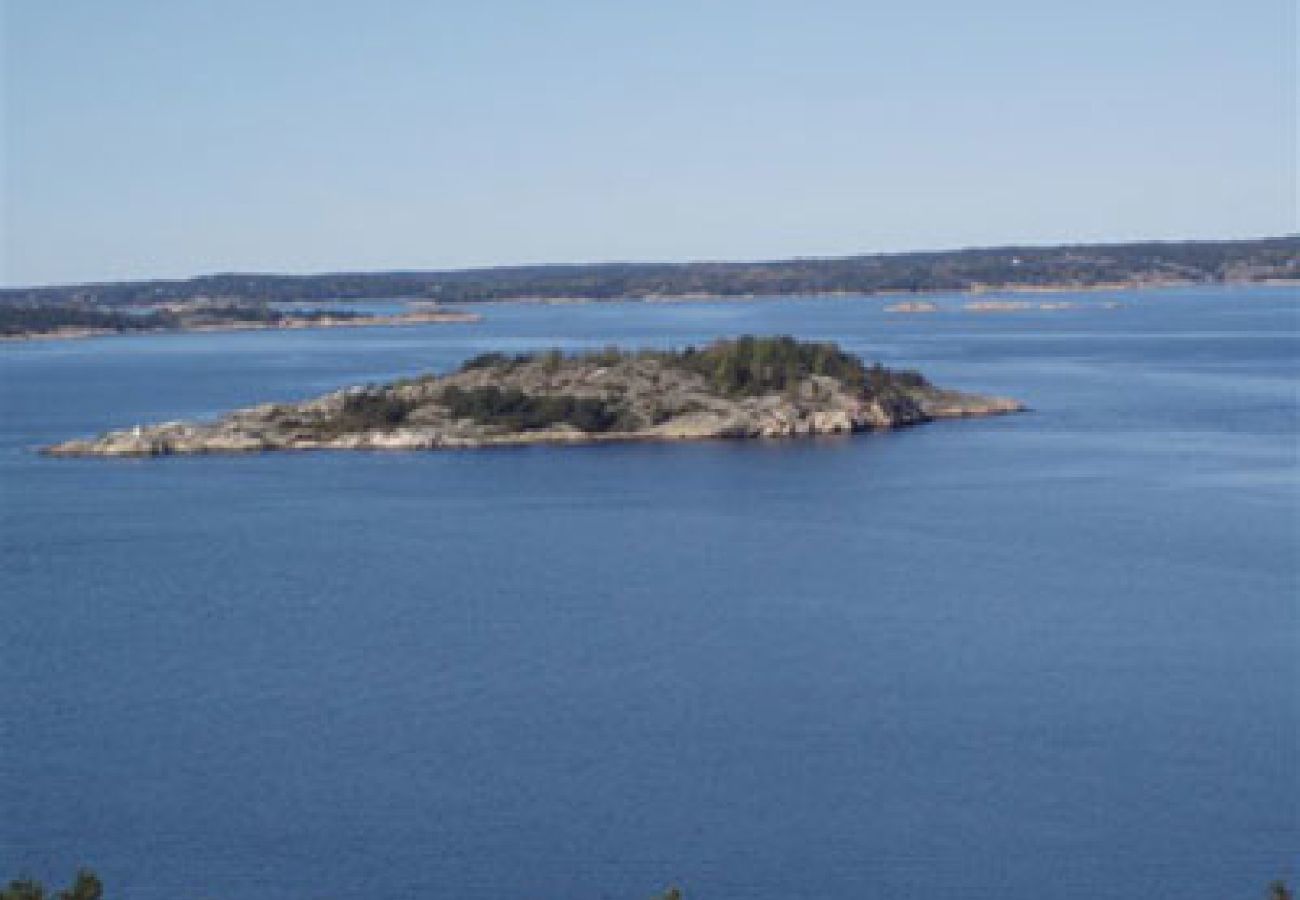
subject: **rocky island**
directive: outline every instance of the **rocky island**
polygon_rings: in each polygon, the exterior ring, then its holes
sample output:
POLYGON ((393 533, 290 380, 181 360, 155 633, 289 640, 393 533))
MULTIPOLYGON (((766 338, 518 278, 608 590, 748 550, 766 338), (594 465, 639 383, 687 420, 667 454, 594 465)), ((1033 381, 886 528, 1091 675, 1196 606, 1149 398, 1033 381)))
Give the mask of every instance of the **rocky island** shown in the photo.
POLYGON ((833 344, 800 342, 788 337, 744 337, 680 351, 615 349, 572 355, 554 351, 526 355, 485 354, 471 359, 453 373, 403 379, 389 384, 352 387, 299 403, 272 403, 239 410, 207 423, 173 422, 113 431, 94 439, 69 441, 45 448, 44 453, 60 456, 141 456, 323 449, 344 450, 408 450, 607 441, 793 437, 901 428, 935 419, 1004 414, 1024 409, 1018 401, 940 389, 917 373, 869 365, 833 344))

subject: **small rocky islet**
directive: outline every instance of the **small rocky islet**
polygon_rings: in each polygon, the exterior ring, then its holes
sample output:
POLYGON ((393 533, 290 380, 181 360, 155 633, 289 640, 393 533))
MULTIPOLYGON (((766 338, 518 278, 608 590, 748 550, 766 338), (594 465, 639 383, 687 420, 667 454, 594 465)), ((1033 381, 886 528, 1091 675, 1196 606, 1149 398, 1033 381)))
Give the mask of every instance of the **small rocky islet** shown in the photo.
POLYGON ((789 337, 743 337, 680 350, 606 350, 571 355, 556 350, 515 356, 492 352, 472 358, 451 374, 406 378, 388 384, 351 387, 298 403, 269 403, 234 411, 210 422, 175 421, 108 432, 96 438, 70 441, 42 448, 53 456, 146 456, 298 450, 407 450, 643 440, 695 440, 733 438, 786 438, 901 428, 937 419, 1007 414, 1025 409, 1017 400, 946 390, 933 385, 919 373, 870 365, 832 343, 801 342, 789 337))

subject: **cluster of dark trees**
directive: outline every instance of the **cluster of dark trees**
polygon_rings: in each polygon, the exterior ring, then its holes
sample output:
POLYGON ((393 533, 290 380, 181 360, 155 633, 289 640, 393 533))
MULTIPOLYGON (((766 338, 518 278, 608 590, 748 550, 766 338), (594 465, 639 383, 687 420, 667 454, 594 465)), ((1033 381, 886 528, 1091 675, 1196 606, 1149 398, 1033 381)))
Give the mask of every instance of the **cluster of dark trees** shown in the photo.
POLYGON ((836 344, 799 341, 789 336, 748 336, 719 340, 700 348, 689 346, 681 350, 648 350, 626 351, 613 347, 567 357, 559 350, 520 354, 486 353, 472 358, 462 365, 461 371, 493 368, 508 372, 518 366, 535 362, 559 366, 566 358, 597 365, 612 366, 634 358, 650 359, 703 376, 715 392, 730 397, 756 396, 782 391, 813 375, 830 376, 853 388, 880 392, 894 386, 921 387, 927 383, 923 376, 912 371, 886 369, 878 364, 867 366, 858 357, 839 348, 836 344))
MULTIPOLYGON (((830 343, 800 342, 789 336, 767 337, 743 336, 737 339, 717 341, 702 348, 689 347, 679 352, 664 352, 659 355, 668 363, 704 376, 715 391, 728 396, 753 396, 782 391, 813 375, 829 376, 857 389, 865 388, 873 373, 859 358, 830 343)), ((891 374, 878 367, 874 371, 877 382, 891 374)))
POLYGON ((328 274, 300 276, 261 274, 217 274, 185 280, 159 280, 0 290, 0 303, 89 303, 103 305, 151 305, 170 301, 213 298, 275 302, 418 297, 457 302, 526 298, 581 297, 599 299, 700 294, 719 295, 784 295, 828 292, 871 293, 885 291, 965 290, 982 286, 1085 286, 1114 283, 1254 281, 1264 279, 1300 279, 1300 235, 1247 241, 1164 242, 1048 247, 1012 247, 759 262, 629 263, 508 267, 473 270, 328 274))
POLYGON ((491 386, 468 389, 451 386, 442 391, 439 400, 456 418, 471 418, 483 424, 499 427, 510 432, 539 430, 566 424, 586 433, 635 430, 641 425, 622 405, 597 398, 586 398, 563 395, 530 395, 513 388, 507 389, 491 386))

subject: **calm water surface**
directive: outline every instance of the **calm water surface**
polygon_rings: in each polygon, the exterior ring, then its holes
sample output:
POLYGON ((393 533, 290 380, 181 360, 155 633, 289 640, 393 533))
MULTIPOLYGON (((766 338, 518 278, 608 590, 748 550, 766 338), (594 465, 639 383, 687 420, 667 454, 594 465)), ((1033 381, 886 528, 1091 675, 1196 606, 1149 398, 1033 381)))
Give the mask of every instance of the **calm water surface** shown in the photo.
POLYGON ((678 882, 692 900, 817 898, 1255 898, 1272 877, 1295 877, 1300 835, 1296 390, 1300 348, 1292 290, 1174 290, 1123 295, 1124 308, 997 314, 886 315, 879 300, 802 300, 672 305, 488 306, 481 325, 125 338, 0 346, 0 611, 0 877, 25 872, 59 882, 88 863, 126 900, 241 897, 639 898, 678 882), (1013 394, 1035 407, 1031 416, 938 424, 891 435, 799 442, 121 461, 39 459, 30 449, 41 442, 448 366, 483 349, 681 344, 744 331, 836 340, 874 360, 918 367, 945 385, 1013 394))

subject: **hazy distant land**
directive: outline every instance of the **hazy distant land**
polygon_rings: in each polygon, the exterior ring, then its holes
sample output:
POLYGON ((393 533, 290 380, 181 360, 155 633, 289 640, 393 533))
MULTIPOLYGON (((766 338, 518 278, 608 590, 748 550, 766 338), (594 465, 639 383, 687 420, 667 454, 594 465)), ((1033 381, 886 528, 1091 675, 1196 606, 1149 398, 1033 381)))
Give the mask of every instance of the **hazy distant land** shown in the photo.
POLYGON ((26 304, 0 304, 0 340, 62 339, 124 334, 197 332, 381 326, 479 321, 478 313, 443 308, 435 304, 419 306, 392 315, 341 308, 277 309, 265 303, 229 300, 189 300, 172 302, 127 311, 90 303, 26 304))
POLYGON ((217 300, 261 303, 388 299, 421 299, 455 303, 501 300, 581 300, 731 297, 819 294, 901 294, 938 291, 966 292, 1120 288, 1192 283, 1250 283, 1300 280, 1300 235, 1240 241, 1155 242, 1045 247, 1012 247, 753 262, 625 263, 523 266, 445 271, 405 271, 308 275, 218 274, 183 280, 152 280, 0 290, 0 307, 67 305, 99 307, 151 307, 181 301, 217 300))

